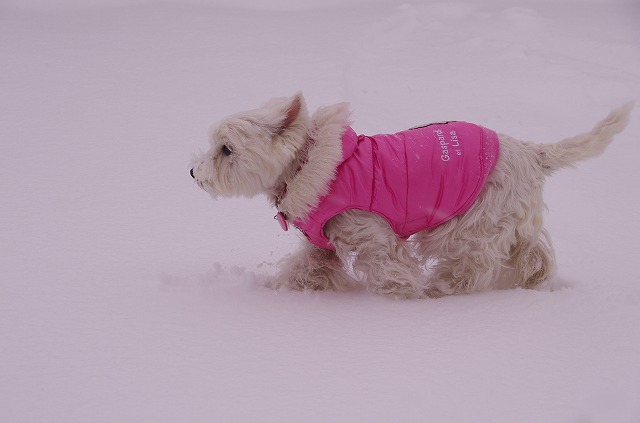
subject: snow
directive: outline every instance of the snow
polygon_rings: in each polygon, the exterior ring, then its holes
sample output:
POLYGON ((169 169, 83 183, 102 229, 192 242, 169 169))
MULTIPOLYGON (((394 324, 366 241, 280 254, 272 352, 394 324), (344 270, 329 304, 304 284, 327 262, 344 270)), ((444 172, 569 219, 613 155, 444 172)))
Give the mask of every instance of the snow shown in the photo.
POLYGON ((366 133, 389 132, 432 121, 463 118, 524 139, 548 143, 588 129, 612 108, 640 96, 640 6, 626 0, 437 2, 245 0, 139 1, 109 0, 5 0, 0 7, 0 324, 0 422, 424 422, 640 422, 640 288, 636 268, 640 227, 638 169, 640 114, 636 111, 628 128, 601 157, 555 175, 546 185, 547 223, 557 249, 559 272, 550 285, 540 290, 509 290, 423 301, 404 301, 358 293, 275 292, 265 288, 279 259, 296 248, 300 235, 282 232, 263 198, 213 201, 188 177, 190 155, 207 147, 208 128, 221 117, 303 89, 311 109, 343 100, 352 103, 355 130, 366 133))

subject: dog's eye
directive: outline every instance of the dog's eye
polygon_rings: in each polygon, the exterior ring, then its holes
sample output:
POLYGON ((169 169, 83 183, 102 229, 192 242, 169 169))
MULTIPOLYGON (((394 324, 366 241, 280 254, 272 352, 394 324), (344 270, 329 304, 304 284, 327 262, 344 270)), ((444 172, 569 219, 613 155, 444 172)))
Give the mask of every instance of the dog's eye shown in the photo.
POLYGON ((228 156, 232 154, 232 150, 226 145, 223 145, 222 149, 222 153, 224 156, 228 156))

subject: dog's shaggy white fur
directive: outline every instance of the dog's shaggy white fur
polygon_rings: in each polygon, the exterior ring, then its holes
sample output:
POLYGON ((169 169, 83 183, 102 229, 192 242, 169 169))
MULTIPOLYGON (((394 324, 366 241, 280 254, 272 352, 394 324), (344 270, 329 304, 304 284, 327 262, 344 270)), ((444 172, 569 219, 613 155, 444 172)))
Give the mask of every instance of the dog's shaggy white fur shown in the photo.
MULTIPOLYGON (((545 178, 559 169, 573 166, 576 162, 599 155, 626 125, 633 106, 631 102, 613 111, 589 132, 551 144, 538 144, 521 141, 500 133, 500 156, 479 197, 467 212, 429 230, 419 232, 406 241, 398 237, 383 218, 375 214, 358 210, 349 210, 334 217, 325 225, 325 233, 337 250, 325 250, 306 242, 303 248, 283 260, 275 286, 299 289, 349 289, 364 282, 370 291, 404 297, 421 297, 473 292, 491 288, 507 278, 512 286, 532 288, 547 280, 555 269, 555 256, 548 233, 543 226, 544 205, 542 194, 545 178)), ((290 222, 305 218, 318 204, 320 198, 327 194, 342 156, 341 136, 349 121, 349 109, 345 103, 321 108, 309 117, 302 94, 274 99, 258 109, 237 114, 222 121, 213 132, 210 151, 194 161, 191 173, 198 185, 214 197, 253 196, 264 193, 270 201, 290 222)))

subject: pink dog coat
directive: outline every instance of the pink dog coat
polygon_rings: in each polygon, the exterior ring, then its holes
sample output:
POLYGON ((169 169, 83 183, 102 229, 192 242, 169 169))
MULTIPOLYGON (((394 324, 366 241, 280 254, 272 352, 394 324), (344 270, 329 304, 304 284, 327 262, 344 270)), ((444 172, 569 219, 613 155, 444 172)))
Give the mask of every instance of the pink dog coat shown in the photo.
POLYGON ((499 141, 495 132, 477 125, 463 122, 447 122, 433 124, 396 133, 370 136, 356 135, 352 128, 347 126, 342 137, 342 162, 338 165, 336 178, 332 182, 329 193, 320 200, 318 206, 304 219, 299 219, 293 222, 313 244, 326 249, 335 249, 322 230, 329 219, 346 210, 355 209, 373 212, 383 217, 399 237, 406 238, 420 231, 437 226, 468 210, 478 196, 497 160, 499 152, 499 141))

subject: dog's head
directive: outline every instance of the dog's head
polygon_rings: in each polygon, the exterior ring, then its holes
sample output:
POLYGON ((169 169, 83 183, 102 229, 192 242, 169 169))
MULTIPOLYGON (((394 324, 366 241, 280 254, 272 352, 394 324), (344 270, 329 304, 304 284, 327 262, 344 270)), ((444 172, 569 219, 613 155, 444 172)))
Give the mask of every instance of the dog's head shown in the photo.
POLYGON ((214 197, 231 197, 240 196, 251 197, 261 193, 271 192, 283 173, 291 166, 296 157, 296 153, 306 142, 309 118, 302 93, 299 93, 290 98, 274 98, 258 109, 239 113, 223 120, 213 129, 210 141, 211 147, 208 152, 195 160, 190 173, 199 186, 214 197))

